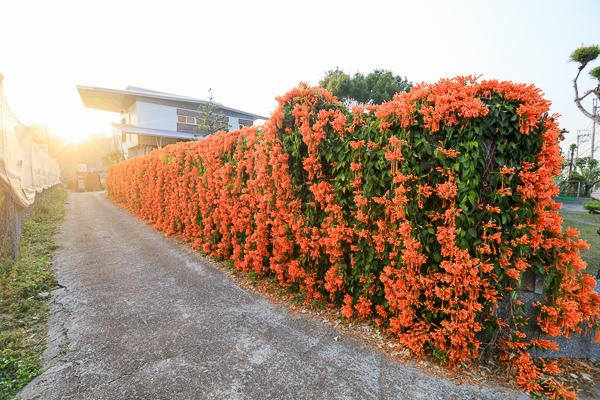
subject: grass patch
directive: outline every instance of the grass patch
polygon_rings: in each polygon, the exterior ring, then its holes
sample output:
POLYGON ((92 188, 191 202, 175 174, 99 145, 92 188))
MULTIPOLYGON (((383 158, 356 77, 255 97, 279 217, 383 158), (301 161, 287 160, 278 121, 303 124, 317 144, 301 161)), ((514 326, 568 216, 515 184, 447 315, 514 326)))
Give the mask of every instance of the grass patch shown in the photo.
POLYGON ((600 201, 596 200, 591 200, 593 201, 585 202, 584 205, 584 209, 585 209, 591 212, 592 211, 596 211, 596 212, 600 210, 600 201))
POLYGON ((51 266, 52 251, 57 248, 52 238, 64 214, 64 202, 67 192, 61 188, 55 188, 52 193, 40 200, 33 211, 30 220, 23 225, 22 235, 17 262, 13 263, 10 258, 0 259, 0 400, 10 399, 26 384, 41 373, 41 356, 45 347, 46 321, 49 308, 47 299, 37 297, 39 293, 51 291, 56 286, 57 282, 51 266))
POLYGON ((580 250, 581 258, 588 264, 586 270, 587 273, 595 277, 598 272, 600 265, 600 237, 597 233, 598 228, 600 228, 600 215, 596 214, 590 214, 586 212, 566 211, 560 211, 559 214, 564 220, 562 224, 565 229, 568 226, 579 230, 580 234, 579 238, 587 241, 591 248, 587 250, 580 250))

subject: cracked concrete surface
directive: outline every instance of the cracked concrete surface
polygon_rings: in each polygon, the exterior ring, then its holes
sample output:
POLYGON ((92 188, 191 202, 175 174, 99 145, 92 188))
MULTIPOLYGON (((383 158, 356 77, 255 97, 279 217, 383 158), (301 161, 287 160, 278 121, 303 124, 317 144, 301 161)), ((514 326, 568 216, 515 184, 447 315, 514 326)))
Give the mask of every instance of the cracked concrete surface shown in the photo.
POLYGON ((22 390, 18 397, 25 399, 375 399, 528 399, 524 393, 463 384, 459 386, 440 377, 432 377, 411 366, 406 366, 387 358, 372 347, 344 338, 334 342, 335 331, 319 320, 304 322, 280 307, 237 286, 212 267, 111 203, 102 193, 70 193, 67 202, 67 214, 56 240, 61 247, 56 254, 54 264, 59 282, 64 288, 54 291, 47 350, 44 355, 45 372, 22 390))

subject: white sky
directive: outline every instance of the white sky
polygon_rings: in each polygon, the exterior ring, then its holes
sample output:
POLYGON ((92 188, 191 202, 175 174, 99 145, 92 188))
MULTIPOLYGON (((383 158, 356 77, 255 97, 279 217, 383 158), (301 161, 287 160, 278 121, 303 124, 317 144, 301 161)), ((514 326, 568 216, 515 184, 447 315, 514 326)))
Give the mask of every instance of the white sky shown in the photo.
MULTIPOLYGON (((560 126, 571 131, 562 147, 575 142, 577 130, 591 129, 591 121, 581 114, 573 102, 572 80, 577 72, 577 64, 567 62, 570 53, 581 45, 599 44, 600 2, 591 0, 551 1, 506 0, 498 1, 327 1, 234 1, 218 0, 204 1, 150 0, 54 1, 0 0, 0 72, 5 75, 4 86, 7 101, 16 117, 25 124, 38 123, 48 124, 55 133, 71 136, 110 132, 108 122, 119 122, 118 114, 85 108, 74 85, 123 89, 129 85, 206 99, 208 89, 213 88, 215 100, 229 107, 267 116, 276 108, 275 96, 282 95, 303 80, 317 86, 325 71, 338 66, 346 71, 367 73, 377 68, 387 69, 414 82, 431 82, 459 75, 483 74, 483 79, 509 80, 537 85, 553 103, 551 112, 561 113, 560 126)), ((580 93, 595 86, 587 67, 580 80, 580 93)), ((584 105, 591 111, 590 95, 584 105)), ((580 155, 587 148, 588 143, 582 145, 580 155)), ((599 59, 591 67, 600 65, 599 59)))

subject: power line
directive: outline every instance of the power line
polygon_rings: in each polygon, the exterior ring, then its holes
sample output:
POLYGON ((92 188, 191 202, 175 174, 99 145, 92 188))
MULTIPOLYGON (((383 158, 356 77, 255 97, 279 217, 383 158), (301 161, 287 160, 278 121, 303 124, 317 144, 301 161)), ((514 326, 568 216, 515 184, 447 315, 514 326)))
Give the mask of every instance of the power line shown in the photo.
POLYGON ((577 152, 576 158, 579 158, 589 151, 591 156, 599 147, 591 140, 593 135, 590 133, 590 127, 592 127, 592 121, 590 121, 586 129, 581 130, 577 130, 577 152), (587 143, 591 141, 593 142, 588 146, 581 149, 580 148, 583 143, 587 143), (592 144, 595 150, 592 153, 592 144), (585 134, 581 134, 581 132, 589 132, 585 134))

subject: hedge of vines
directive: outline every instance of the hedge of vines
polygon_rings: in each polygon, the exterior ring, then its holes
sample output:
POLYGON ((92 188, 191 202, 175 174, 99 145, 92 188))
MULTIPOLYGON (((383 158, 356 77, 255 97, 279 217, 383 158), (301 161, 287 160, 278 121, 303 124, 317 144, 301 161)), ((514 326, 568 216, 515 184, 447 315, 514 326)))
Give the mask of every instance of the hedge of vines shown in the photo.
POLYGON ((557 193, 552 177, 560 172, 557 116, 548 116, 549 103, 534 86, 459 76, 433 84, 421 84, 383 104, 347 109, 327 91, 303 84, 277 99, 280 105, 264 126, 219 133, 198 141, 172 145, 110 167, 105 185, 111 198, 167 234, 180 233, 208 255, 233 260, 238 270, 276 277, 280 285, 305 294, 307 301, 320 298, 341 306, 342 314, 349 319, 373 317, 417 356, 429 348, 446 355, 454 364, 477 356, 482 331, 504 331, 498 342, 505 358, 519 369, 519 384, 528 391, 550 390, 567 396, 572 394, 550 380, 540 387, 540 377, 556 371, 556 364, 533 360, 526 351, 532 347, 557 349, 554 342, 529 338, 523 333, 525 305, 517 299, 522 275, 527 269, 546 277, 543 303, 539 303, 539 329, 552 337, 600 327, 600 297, 594 292, 595 280, 581 272, 585 267, 578 250, 588 246, 574 229, 562 230, 557 204, 550 198, 557 193), (509 318, 499 318, 498 305, 503 298, 510 299, 513 308, 509 318))

